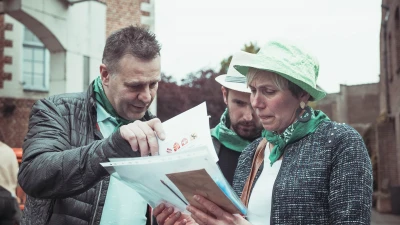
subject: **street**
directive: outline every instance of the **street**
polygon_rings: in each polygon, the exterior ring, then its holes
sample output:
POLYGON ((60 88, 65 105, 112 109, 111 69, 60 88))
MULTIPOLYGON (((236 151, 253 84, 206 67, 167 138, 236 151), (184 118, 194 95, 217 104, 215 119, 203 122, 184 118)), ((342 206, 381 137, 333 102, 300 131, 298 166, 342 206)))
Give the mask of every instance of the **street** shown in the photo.
POLYGON ((382 214, 374 210, 373 209, 372 214, 371 225, 400 225, 400 215, 386 214, 382 214))

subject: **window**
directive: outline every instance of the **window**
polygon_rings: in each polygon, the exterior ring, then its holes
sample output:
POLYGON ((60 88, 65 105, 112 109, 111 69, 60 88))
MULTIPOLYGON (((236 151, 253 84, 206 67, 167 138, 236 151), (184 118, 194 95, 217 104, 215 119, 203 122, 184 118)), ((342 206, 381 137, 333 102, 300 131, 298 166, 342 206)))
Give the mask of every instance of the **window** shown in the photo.
POLYGON ((395 13, 395 24, 396 42, 396 57, 397 55, 396 62, 396 72, 399 77, 400 73, 400 38, 400 26, 399 11, 399 7, 397 7, 395 13))
POLYGON ((83 56, 83 75, 84 79, 83 82, 83 87, 85 91, 89 86, 90 82, 90 58, 87 56, 83 56))
POLYGON ((392 42, 391 33, 389 33, 388 38, 388 53, 387 51, 388 57, 388 76, 389 82, 392 82, 393 80, 393 57, 392 53, 393 55, 392 48, 392 42))
POLYGON ((23 50, 23 67, 22 69, 24 89, 26 90, 43 91, 48 91, 48 68, 49 64, 48 55, 49 55, 48 51, 44 46, 42 42, 29 30, 25 27, 24 31, 23 50))

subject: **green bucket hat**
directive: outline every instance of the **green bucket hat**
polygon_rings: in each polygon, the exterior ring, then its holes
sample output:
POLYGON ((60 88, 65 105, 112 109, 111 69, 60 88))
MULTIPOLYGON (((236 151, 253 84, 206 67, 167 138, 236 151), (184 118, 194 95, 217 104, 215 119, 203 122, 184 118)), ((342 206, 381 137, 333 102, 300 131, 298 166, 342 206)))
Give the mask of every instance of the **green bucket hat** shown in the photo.
POLYGON ((247 74, 250 68, 254 68, 273 72, 283 77, 297 85, 312 96, 315 100, 319 100, 325 97, 326 93, 322 90, 318 88, 316 82, 318 77, 319 67, 318 61, 315 58, 298 47, 285 41, 270 41, 262 47, 257 54, 246 53, 248 58, 235 63, 234 68, 243 75, 247 74))

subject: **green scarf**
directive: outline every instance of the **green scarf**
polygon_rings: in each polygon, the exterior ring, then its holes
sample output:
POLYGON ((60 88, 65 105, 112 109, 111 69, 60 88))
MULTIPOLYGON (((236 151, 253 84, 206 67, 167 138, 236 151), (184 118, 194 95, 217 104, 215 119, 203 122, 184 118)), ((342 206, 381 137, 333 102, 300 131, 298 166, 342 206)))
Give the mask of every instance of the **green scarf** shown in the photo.
POLYGON ((120 126, 125 125, 130 123, 134 121, 127 120, 119 116, 112 106, 105 93, 103 88, 101 79, 102 78, 98 77, 94 80, 94 86, 93 84, 95 94, 95 98, 100 105, 113 117, 115 118, 118 124, 117 125, 115 129, 116 131, 120 126))
POLYGON ((230 129, 229 130, 230 124, 228 109, 226 109, 224 113, 223 113, 221 117, 220 122, 213 130, 212 128, 211 135, 214 137, 222 144, 229 149, 231 149, 238 152, 242 152, 247 145, 250 144, 250 141, 245 140, 238 136, 235 132, 230 129))
MULTIPOLYGON (((315 111, 311 109, 311 113, 312 115, 309 121, 305 122, 296 121, 287 128, 282 134, 278 134, 277 132, 273 132, 265 130, 262 132, 262 136, 266 138, 268 141, 274 145, 273 149, 271 151, 269 158, 271 162, 271 166, 275 162, 283 155, 285 147, 289 144, 293 143, 308 135, 309 134, 313 133, 321 122, 331 120, 321 111, 317 110, 315 111)), ((304 114, 301 116, 305 116, 304 114)))

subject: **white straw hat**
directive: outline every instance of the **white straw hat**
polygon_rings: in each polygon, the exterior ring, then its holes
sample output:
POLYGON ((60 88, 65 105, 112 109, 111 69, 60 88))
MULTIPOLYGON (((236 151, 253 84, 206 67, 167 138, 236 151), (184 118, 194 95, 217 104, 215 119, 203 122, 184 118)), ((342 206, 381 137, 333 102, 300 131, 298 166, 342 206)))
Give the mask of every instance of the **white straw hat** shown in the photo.
POLYGON ((237 62, 245 60, 246 57, 248 57, 246 53, 244 52, 238 52, 233 55, 230 65, 228 69, 227 74, 217 76, 215 79, 216 81, 226 88, 241 92, 251 93, 250 89, 247 86, 246 81, 246 77, 240 73, 233 67, 237 62))

